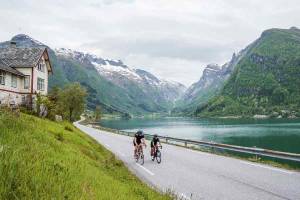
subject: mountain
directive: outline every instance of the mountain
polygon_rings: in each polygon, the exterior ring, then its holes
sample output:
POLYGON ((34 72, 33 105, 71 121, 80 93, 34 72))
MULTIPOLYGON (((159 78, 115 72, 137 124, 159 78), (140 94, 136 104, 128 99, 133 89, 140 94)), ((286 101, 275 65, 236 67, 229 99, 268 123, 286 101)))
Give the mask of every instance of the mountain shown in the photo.
POLYGON ((198 116, 215 116, 238 115, 242 116, 267 115, 273 117, 293 117, 300 116, 300 30, 294 27, 289 29, 271 29, 264 31, 259 38, 246 48, 243 55, 236 64, 230 76, 217 96, 212 99, 206 104, 199 105, 195 113, 198 116))
POLYGON ((251 45, 250 45, 244 49, 237 54, 234 53, 230 61, 221 66, 217 64, 210 64, 205 68, 201 77, 199 81, 191 85, 185 92, 180 99, 176 102, 176 106, 172 112, 175 113, 193 114, 197 107, 205 104, 212 98, 219 94, 220 91, 224 85, 225 81, 229 78, 234 69, 237 64, 244 56, 248 51, 251 45))
POLYGON ((185 86, 179 83, 162 80, 156 77, 152 74, 144 70, 131 68, 119 60, 114 60, 104 59, 88 53, 84 53, 62 48, 56 50, 56 54, 59 59, 66 62, 73 62, 96 71, 98 76, 104 79, 122 90, 122 96, 128 96, 128 102, 118 102, 121 103, 128 103, 131 107, 129 110, 139 109, 145 112, 166 112, 172 108, 174 102, 178 96, 182 95, 185 89, 185 86))
MULTIPOLYGON (((62 87, 68 83, 79 82, 88 90, 87 106, 92 109, 99 104, 105 112, 114 113, 129 113, 137 115, 155 112, 168 112, 173 106, 175 99, 184 92, 185 88, 182 84, 161 80, 150 73, 143 70, 130 68, 119 60, 114 60, 104 59, 91 54, 62 48, 54 50, 42 43, 24 34, 20 34, 13 37, 11 40, 16 42, 18 46, 26 47, 35 46, 47 46, 52 63, 54 73, 49 79, 49 88, 57 87, 62 87)), ((10 41, 0 43, 0 46, 9 45, 10 41)))

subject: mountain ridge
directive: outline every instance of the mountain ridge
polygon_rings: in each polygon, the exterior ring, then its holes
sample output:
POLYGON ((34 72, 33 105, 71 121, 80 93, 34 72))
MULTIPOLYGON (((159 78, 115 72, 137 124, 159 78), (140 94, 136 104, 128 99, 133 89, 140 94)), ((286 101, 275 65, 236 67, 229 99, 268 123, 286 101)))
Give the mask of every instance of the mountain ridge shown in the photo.
POLYGON ((292 117, 300 116, 300 91, 299 87, 300 83, 300 30, 294 27, 289 29, 280 29, 274 28, 263 31, 260 37, 251 44, 243 58, 238 62, 230 77, 218 95, 206 104, 198 107, 195 113, 198 116, 219 116, 230 115, 249 116, 260 115, 272 117, 292 117))
POLYGON ((176 107, 171 111, 175 114, 186 115, 192 115, 197 107, 205 104, 212 98, 218 95, 224 84, 230 76, 238 62, 241 60, 248 50, 253 44, 252 43, 237 53, 233 53, 232 58, 227 62, 221 66, 217 64, 213 63, 207 65, 203 71, 201 76, 199 80, 186 89, 185 93, 181 97, 176 103, 176 107))

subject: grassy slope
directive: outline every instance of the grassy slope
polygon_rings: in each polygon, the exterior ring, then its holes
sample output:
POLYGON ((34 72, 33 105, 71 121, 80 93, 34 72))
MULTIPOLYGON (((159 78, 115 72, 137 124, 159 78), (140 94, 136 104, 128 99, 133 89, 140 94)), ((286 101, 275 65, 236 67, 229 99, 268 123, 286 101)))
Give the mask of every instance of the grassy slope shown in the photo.
POLYGON ((67 123, 57 123, 23 114, 18 118, 9 114, 5 114, 0 110, 0 169, 1 173, 0 180, 0 199, 155 199, 169 199, 169 197, 159 194, 141 182, 124 167, 123 163, 115 158, 112 154, 103 147, 71 125, 67 123))

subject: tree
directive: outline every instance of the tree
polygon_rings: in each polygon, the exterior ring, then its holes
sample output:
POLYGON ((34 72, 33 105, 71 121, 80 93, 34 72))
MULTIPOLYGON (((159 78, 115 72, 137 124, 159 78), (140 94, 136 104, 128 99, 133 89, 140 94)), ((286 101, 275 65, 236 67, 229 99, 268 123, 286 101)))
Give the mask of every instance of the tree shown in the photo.
POLYGON ((280 87, 277 87, 273 92, 272 97, 273 101, 277 104, 281 104, 284 103, 287 98, 289 94, 288 90, 284 88, 280 87))
POLYGON ((58 96, 58 102, 59 110, 63 111, 62 112, 62 115, 70 121, 74 121, 75 119, 79 119, 80 116, 84 110, 86 103, 86 98, 87 94, 85 89, 81 87, 82 86, 78 83, 67 84, 62 90, 59 91, 58 96))
POLYGON ((264 79, 263 82, 261 90, 262 96, 270 96, 275 88, 279 85, 275 78, 275 77, 272 73, 268 73, 264 79))
POLYGON ((36 96, 36 112, 39 117, 45 117, 49 116, 51 109, 52 109, 51 102, 48 98, 47 96, 41 95, 39 92, 36 96))
POLYGON ((94 113, 95 117, 96 122, 97 121, 101 119, 101 107, 100 106, 96 106, 94 113))

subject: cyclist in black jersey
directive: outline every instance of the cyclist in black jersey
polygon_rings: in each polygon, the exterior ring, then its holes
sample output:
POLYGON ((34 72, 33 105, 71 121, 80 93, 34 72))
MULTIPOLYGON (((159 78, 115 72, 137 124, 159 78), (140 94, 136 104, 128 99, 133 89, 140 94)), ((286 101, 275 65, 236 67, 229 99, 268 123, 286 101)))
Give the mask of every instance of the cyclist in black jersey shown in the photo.
POLYGON ((157 147, 162 145, 161 144, 157 134, 155 134, 152 139, 151 142, 151 157, 153 157, 154 156, 155 148, 159 148, 157 147))
POLYGON ((146 149, 146 145, 144 137, 143 131, 139 130, 140 131, 137 131, 135 135, 133 140, 134 150, 134 156, 136 155, 137 151, 137 150, 140 146, 144 145, 146 149))

